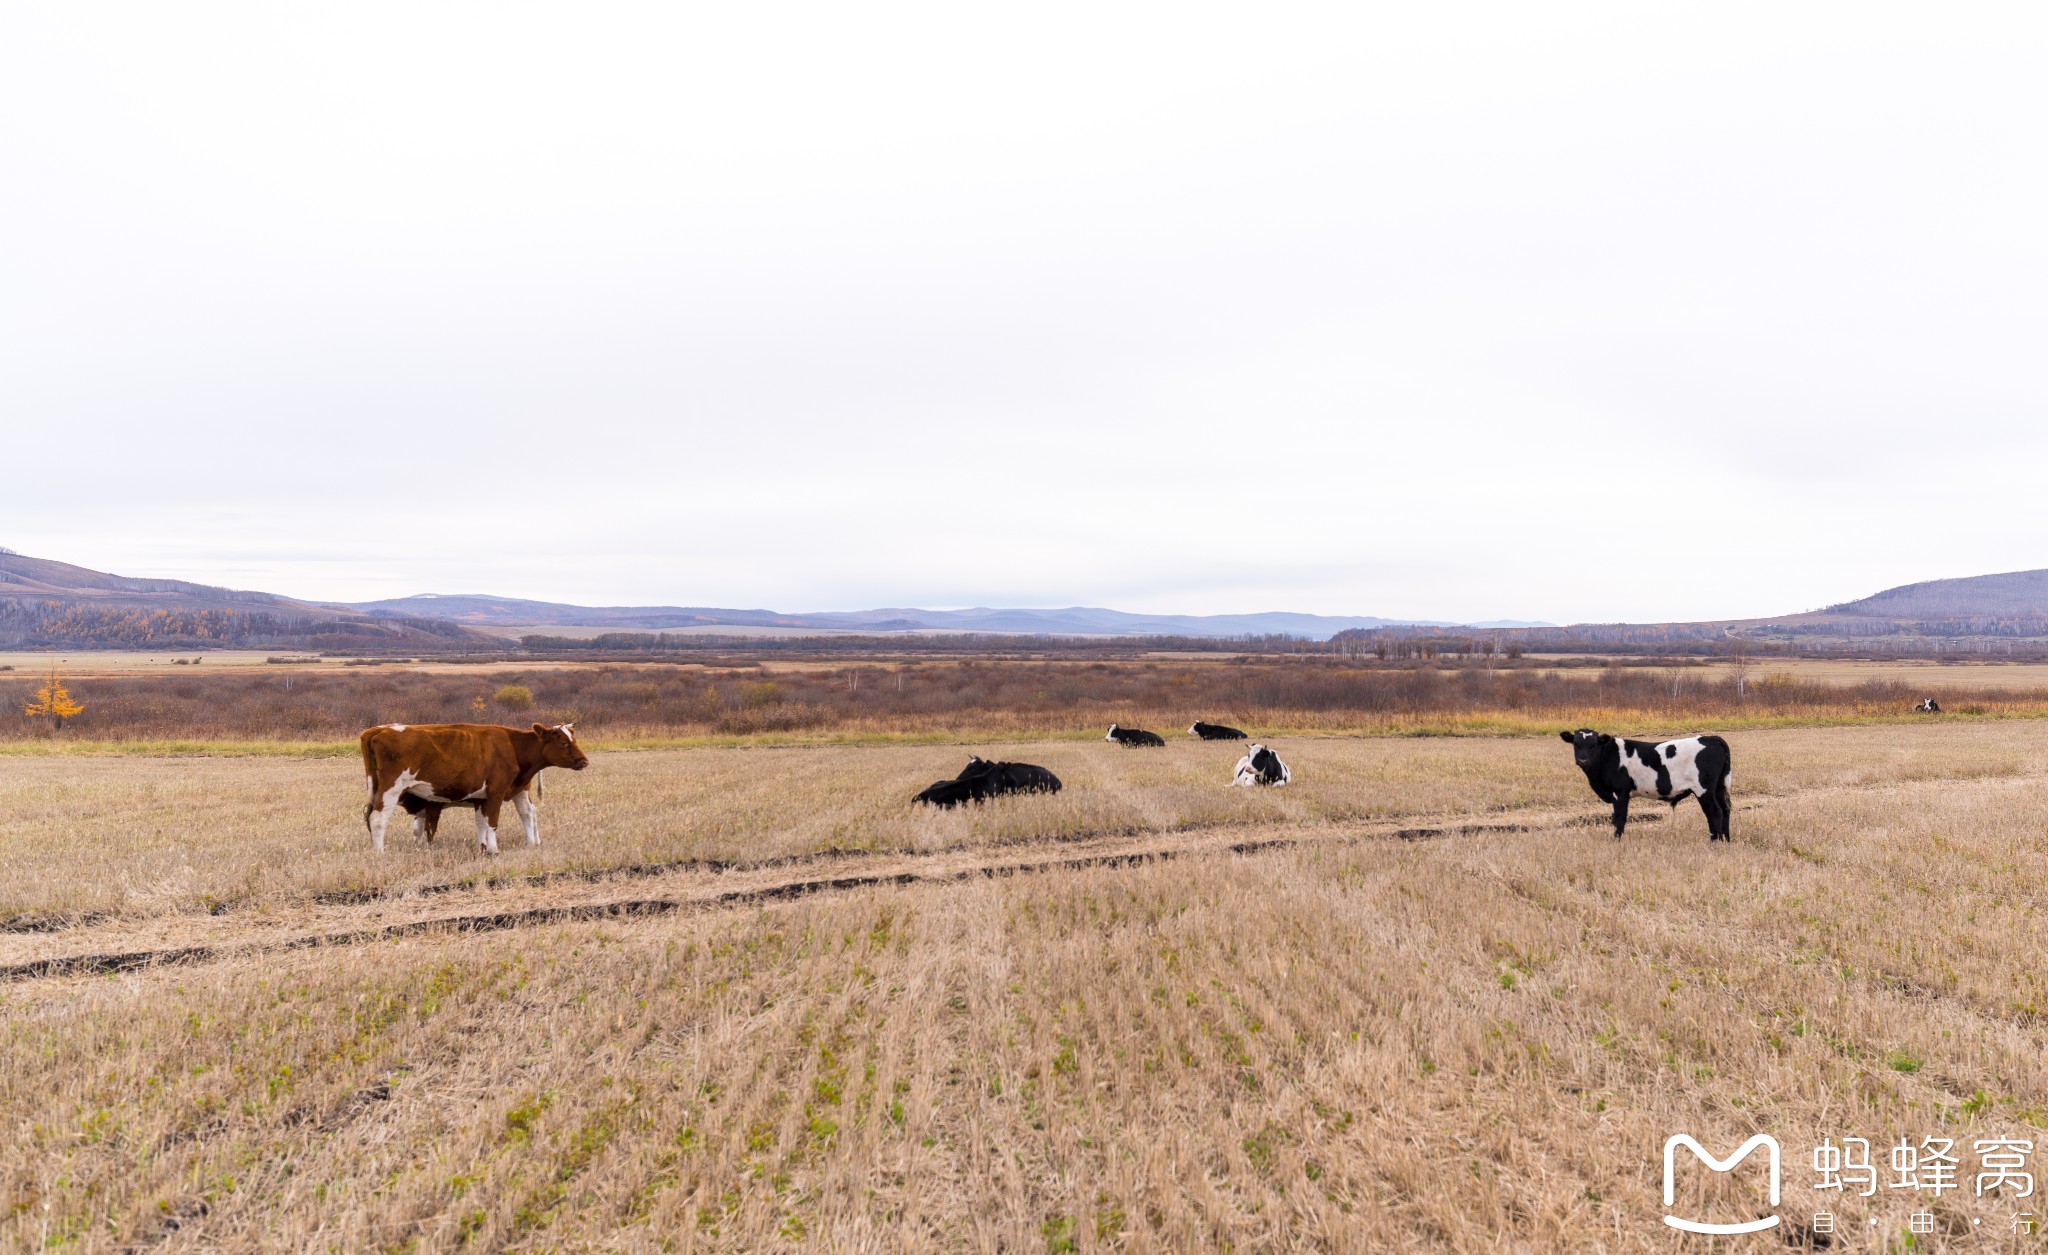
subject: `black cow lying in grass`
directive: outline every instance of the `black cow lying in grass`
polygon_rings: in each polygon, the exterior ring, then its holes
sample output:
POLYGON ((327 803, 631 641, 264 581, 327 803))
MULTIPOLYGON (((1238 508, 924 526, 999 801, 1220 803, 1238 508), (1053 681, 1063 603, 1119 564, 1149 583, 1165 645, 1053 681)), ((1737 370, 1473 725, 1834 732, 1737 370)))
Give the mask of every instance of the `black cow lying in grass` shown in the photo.
POLYGON ((1732 765, 1729 747, 1721 737, 1710 735, 1659 742, 1620 739, 1588 729, 1560 732, 1561 739, 1573 745, 1575 758, 1599 799, 1612 805, 1615 838, 1623 836, 1631 794, 1641 793, 1675 805, 1687 797, 1697 797, 1706 816, 1712 840, 1728 840, 1732 807, 1728 787, 1732 765))
POLYGON ((1203 740, 1237 740, 1246 739, 1247 733, 1232 727, 1197 721, 1189 727, 1189 732, 1203 740))
POLYGON ((1930 697, 1925 699, 1915 707, 1916 711, 1924 713, 1940 713, 1941 709, 1937 701, 1930 697))
POLYGON ((1146 730, 1133 728, 1123 728, 1113 723, 1109 728, 1105 739, 1116 742, 1125 747, 1154 746, 1164 746, 1165 742, 1158 734, 1146 730))
POLYGON ((1285 786, 1291 778, 1291 772, 1274 751, 1260 743, 1253 743, 1244 757, 1238 761, 1233 785, 1243 787, 1252 787, 1256 785, 1285 786))
POLYGON ((1047 769, 1031 764, 982 760, 976 755, 955 779, 936 782, 915 797, 913 803, 925 803, 944 808, 1009 793, 1058 793, 1062 786, 1056 775, 1047 769))

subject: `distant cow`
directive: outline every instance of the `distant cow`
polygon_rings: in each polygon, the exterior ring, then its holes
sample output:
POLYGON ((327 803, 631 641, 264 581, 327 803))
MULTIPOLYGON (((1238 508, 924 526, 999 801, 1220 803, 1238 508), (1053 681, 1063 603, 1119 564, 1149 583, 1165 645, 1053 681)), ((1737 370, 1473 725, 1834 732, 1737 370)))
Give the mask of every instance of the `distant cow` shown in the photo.
POLYGON ((1289 769, 1274 751, 1260 743, 1252 743, 1245 756, 1238 761, 1233 785, 1241 787, 1260 785, 1277 787, 1286 785, 1292 777, 1289 769))
POLYGON ((418 725, 391 724, 365 729, 359 739, 369 795, 364 817, 376 850, 384 849, 385 831, 393 810, 401 806, 414 816, 416 829, 424 833, 437 825, 441 809, 455 804, 476 808, 479 844, 486 854, 498 853, 496 834, 503 806, 511 801, 519 815, 530 846, 539 844, 538 819, 530 791, 539 773, 550 766, 582 771, 589 760, 575 740, 572 723, 550 726, 535 723, 529 731, 494 725, 462 724, 418 725))
POLYGON ((1109 728, 1105 739, 1116 742, 1125 747, 1156 746, 1164 746, 1165 742, 1158 734, 1146 730, 1133 728, 1123 728, 1113 723, 1109 728))
POLYGON ((1615 837, 1623 836, 1631 794, 1641 793, 1676 805, 1687 797, 1697 797, 1706 816, 1712 840, 1728 840, 1732 808, 1728 788, 1732 765, 1729 747, 1721 737, 1710 735, 1657 742, 1618 739, 1589 729, 1561 732, 1561 739, 1573 745, 1575 758, 1599 799, 1612 805, 1615 837))
POLYGON ((1232 727, 1198 721, 1189 727, 1189 732, 1203 740, 1241 740, 1247 737, 1247 733, 1232 727))
POLYGON ((1048 769, 1033 764, 984 760, 976 755, 955 779, 936 782, 915 797, 912 804, 925 803, 943 808, 1010 793, 1058 793, 1063 786, 1057 776, 1048 769))
POLYGON ((1934 698, 1930 697, 1925 699, 1915 707, 1915 711, 1926 713, 1941 713, 1941 708, 1934 698))

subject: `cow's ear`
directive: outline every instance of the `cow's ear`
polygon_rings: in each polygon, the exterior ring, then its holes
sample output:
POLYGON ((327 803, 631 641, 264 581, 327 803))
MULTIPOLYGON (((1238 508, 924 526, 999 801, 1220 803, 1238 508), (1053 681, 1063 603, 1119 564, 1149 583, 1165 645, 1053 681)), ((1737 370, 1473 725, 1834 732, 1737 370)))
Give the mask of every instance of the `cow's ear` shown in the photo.
POLYGON ((547 726, 541 723, 536 722, 531 725, 532 731, 537 734, 544 734, 549 730, 547 726))
POLYGON ((1562 740, 1568 743, 1575 741, 1574 733, 1570 731, 1561 731, 1559 735, 1562 740))

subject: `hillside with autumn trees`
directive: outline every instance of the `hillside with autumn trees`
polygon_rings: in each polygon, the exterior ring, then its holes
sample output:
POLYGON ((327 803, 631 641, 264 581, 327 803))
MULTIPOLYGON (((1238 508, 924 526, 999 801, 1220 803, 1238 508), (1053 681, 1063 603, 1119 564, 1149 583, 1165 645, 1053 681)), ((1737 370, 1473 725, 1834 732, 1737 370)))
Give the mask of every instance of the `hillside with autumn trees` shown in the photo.
POLYGON ((271 594, 226 589, 182 581, 128 578, 0 549, 0 648, 152 649, 206 647, 433 651, 477 648, 495 643, 459 625, 440 620, 375 617, 353 610, 305 603, 271 594))

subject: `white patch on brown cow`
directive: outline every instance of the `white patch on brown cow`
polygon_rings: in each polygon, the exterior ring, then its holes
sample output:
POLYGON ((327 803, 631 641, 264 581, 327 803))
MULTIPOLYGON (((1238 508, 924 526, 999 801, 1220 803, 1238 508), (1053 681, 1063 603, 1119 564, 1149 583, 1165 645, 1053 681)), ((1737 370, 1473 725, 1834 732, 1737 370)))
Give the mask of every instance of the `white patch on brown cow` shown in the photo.
POLYGON ((429 782, 422 781, 411 785, 407 791, 421 800, 449 806, 457 800, 440 796, 433 785, 429 782))
MULTIPOLYGON (((374 849, 380 853, 384 848, 384 840, 389 818, 399 796, 407 791, 418 779, 417 775, 409 769, 401 772, 393 784, 376 802, 370 817, 370 827, 374 849)), ((371 786, 374 791, 374 779, 371 786)))
POLYGON ((392 730, 402 732, 407 730, 407 725, 395 723, 387 726, 392 730))

